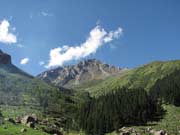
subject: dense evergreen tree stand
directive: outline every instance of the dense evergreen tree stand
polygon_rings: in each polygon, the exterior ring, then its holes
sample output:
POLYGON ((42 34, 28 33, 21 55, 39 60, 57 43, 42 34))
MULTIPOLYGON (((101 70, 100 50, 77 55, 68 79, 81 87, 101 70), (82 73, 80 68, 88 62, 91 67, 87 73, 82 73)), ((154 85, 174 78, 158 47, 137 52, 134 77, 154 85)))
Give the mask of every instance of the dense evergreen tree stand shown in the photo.
POLYGON ((102 135, 105 133, 110 132, 114 130, 117 130, 124 125, 131 124, 142 124, 153 118, 153 116, 158 113, 156 112, 161 110, 161 104, 156 100, 151 98, 144 89, 132 89, 120 88, 115 90, 111 93, 107 95, 101 96, 97 98, 92 98, 88 101, 84 102, 79 105, 78 118, 79 127, 84 130, 89 134, 96 135, 102 135))
POLYGON ((173 104, 177 106, 180 106, 180 82, 179 84, 180 78, 180 70, 175 70, 174 72, 168 75, 162 79, 157 80, 155 84, 151 89, 150 91, 150 95, 152 95, 152 97, 160 99, 165 103, 168 104, 173 104))

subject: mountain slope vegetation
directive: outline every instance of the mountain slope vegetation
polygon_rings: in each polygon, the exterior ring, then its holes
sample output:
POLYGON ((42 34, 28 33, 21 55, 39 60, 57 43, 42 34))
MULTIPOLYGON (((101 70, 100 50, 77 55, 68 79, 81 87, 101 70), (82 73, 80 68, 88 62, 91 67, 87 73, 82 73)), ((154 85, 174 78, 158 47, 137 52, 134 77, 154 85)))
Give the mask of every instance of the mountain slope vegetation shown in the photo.
POLYGON ((94 96, 96 96, 103 95, 107 93, 115 90, 122 87, 133 88, 143 88, 148 91, 155 85, 156 81, 162 79, 172 73, 177 70, 180 70, 180 60, 176 60, 172 61, 158 61, 147 64, 128 71, 122 75, 113 77, 110 77, 96 85, 86 88, 84 89, 90 93, 94 96))
MULTIPOLYGON (((109 78, 103 82, 95 86, 93 86, 88 89, 91 94, 92 99, 84 104, 84 103, 80 106, 81 113, 80 122, 80 126, 85 129, 87 133, 94 134, 98 134, 100 135, 112 131, 113 129, 117 131, 121 126, 144 125, 142 120, 147 121, 145 122, 163 119, 166 108, 163 109, 164 104, 171 104, 177 106, 177 110, 180 103, 180 82, 179 84, 180 76, 180 61, 169 61, 167 62, 154 62, 140 67, 135 69, 128 72, 122 77, 117 77, 109 78), (95 88, 95 91, 92 89, 95 88)), ((170 125, 170 127, 176 126, 178 125, 170 125)), ((167 128, 170 132, 173 132, 167 128)), ((173 115, 178 115, 177 113, 173 115)), ((178 123, 177 121, 173 123, 178 123)))
MULTIPOLYGON (((59 131, 63 128, 65 134, 72 130, 80 133, 84 133, 91 135, 103 135, 110 132, 115 131, 114 133, 124 126, 129 126, 137 129, 151 122, 158 124, 166 130, 174 134, 170 128, 165 128, 161 121, 170 120, 169 115, 172 111, 176 113, 180 104, 180 61, 178 60, 161 62, 163 61, 157 61, 129 70, 123 70, 103 64, 97 60, 93 60, 82 62, 77 66, 67 67, 63 69, 51 70, 43 73, 39 77, 46 77, 40 80, 26 73, 15 66, 11 62, 11 57, 7 54, 0 51, 0 112, 2 113, 1 117, 8 117, 15 118, 23 115, 35 112, 43 122, 44 118, 47 124, 43 125, 37 124, 38 131, 37 132, 33 129, 28 129, 27 135, 32 133, 41 135, 46 133, 42 132, 43 129, 52 127, 59 131), (61 87, 63 83, 68 86, 73 86, 74 89, 66 89, 61 87), (60 80, 58 75, 64 75, 60 80), (49 82, 47 81, 49 76, 52 77, 49 82), (73 84, 77 81, 79 82, 75 85, 73 84), (55 80, 52 79, 55 76, 55 80)), ((19 130, 25 126, 21 125, 14 125, 6 121, 5 123, 13 135, 20 132, 19 130)), ((0 133, 4 134, 8 134, 8 130, 6 130, 0 126, 0 133)), ((170 123, 175 124, 179 122, 172 123, 168 121, 170 123)), ((176 121, 180 120, 178 117, 176 121)), ((172 125, 176 127, 178 125, 172 125)), ((175 116, 180 116, 175 114, 175 116)))
MULTIPOLYGON (((59 122, 59 126, 61 125, 62 128, 68 128, 70 121, 72 121, 72 117, 74 110, 75 107, 74 102, 72 97, 71 99, 71 91, 57 88, 26 73, 15 66, 11 63, 11 59, 10 55, 7 54, 1 51, 0 50, 0 112, 1 110, 3 115, 8 109, 10 107, 14 113, 16 109, 16 114, 13 115, 13 118, 19 117, 23 117, 23 115, 27 115, 31 113, 26 109, 25 108, 30 108, 31 112, 38 112, 38 117, 42 119, 48 118, 52 119, 52 123, 57 122, 53 119, 59 118, 61 118, 64 120, 61 122, 59 122), (19 113, 22 111, 17 109, 24 108, 24 113, 19 113), (39 117, 42 116, 44 117, 39 117)), ((17 128, 14 124, 13 128, 17 128)), ((7 118, 7 115, 2 116, 7 118)))

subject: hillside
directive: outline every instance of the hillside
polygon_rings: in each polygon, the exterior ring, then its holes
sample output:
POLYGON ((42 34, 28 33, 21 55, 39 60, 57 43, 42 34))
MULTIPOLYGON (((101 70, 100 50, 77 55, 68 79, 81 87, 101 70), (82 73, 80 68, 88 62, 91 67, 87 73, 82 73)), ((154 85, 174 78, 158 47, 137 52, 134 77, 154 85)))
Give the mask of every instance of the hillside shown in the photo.
POLYGON ((103 81, 97 84, 87 88, 84 89, 92 94, 92 95, 97 96, 108 93, 121 87, 134 88, 144 88, 148 91, 154 85, 158 79, 163 79, 163 78, 177 70, 180 70, 180 60, 176 60, 172 61, 158 61, 147 64, 136 68, 128 71, 122 75, 113 77, 110 77, 103 81))
POLYGON ((178 127, 179 115, 178 116, 180 102, 179 98, 180 94, 180 86, 179 82, 180 78, 180 60, 168 61, 156 61, 130 70, 117 68, 93 59, 94 60, 89 60, 83 61, 76 65, 61 67, 47 71, 41 74, 36 78, 24 72, 12 64, 10 55, 0 51, 0 114, 5 118, 11 118, 16 119, 17 117, 35 113, 40 120, 40 123, 36 123, 36 130, 32 128, 28 128, 24 125, 20 124, 13 124, 9 121, 5 121, 4 125, 0 127, 0 134, 7 134, 12 133, 12 135, 19 134, 22 128, 27 128, 28 131, 24 134, 35 134, 39 135, 44 134, 50 130, 61 131, 61 133, 69 135, 72 131, 78 134, 90 134, 103 135, 107 133, 115 134, 124 126, 132 128, 139 133, 146 134, 142 128, 147 129, 152 124, 153 131, 162 129, 170 133, 175 134, 179 131, 178 127), (177 118, 172 122, 171 122, 173 118, 177 118), (75 89, 66 89, 72 87, 75 89), (2 127, 7 125, 6 129, 2 127))
MULTIPOLYGON (((38 119, 42 121, 47 118, 52 120, 48 120, 43 126, 40 124, 36 124, 38 131, 28 128, 27 134, 46 134, 42 128, 49 129, 51 125, 58 121, 58 124, 55 130, 59 130, 59 128, 67 128, 72 119, 73 112, 75 107, 71 91, 68 90, 64 91, 60 89, 50 85, 45 82, 38 79, 26 73, 12 64, 11 60, 11 56, 1 51, 0 52, 0 118, 2 113, 3 118, 9 119, 10 118, 15 120, 18 117, 23 117, 27 115, 35 114, 38 118, 38 119), (60 121, 59 119, 64 119, 60 121)), ((18 123, 18 125, 11 122, 5 121, 3 126, 7 126, 5 130, 0 126, 0 134, 8 134, 10 133, 15 134, 19 134, 21 128, 28 127, 18 123)))
MULTIPOLYGON (((165 135, 166 132, 173 134, 177 134, 179 132, 179 128, 178 124, 180 119, 178 114, 180 103, 180 82, 179 84, 180 76, 180 61, 176 60, 177 61, 155 62, 151 63, 137 68, 129 71, 122 76, 110 77, 96 85, 85 89, 91 94, 91 98, 80 106, 80 124, 82 128, 86 131, 91 134, 103 134, 115 130, 118 134, 121 132, 128 133, 128 134, 136 132, 143 134, 153 134, 162 135, 158 132, 164 132, 161 134, 165 135), (126 127, 123 130, 124 125, 126 127)), ((111 134, 116 134, 115 132, 111 134)))
MULTIPOLYGON (((150 133, 151 130, 151 132, 154 131, 162 131, 160 130, 166 131, 168 135, 178 135, 179 133, 180 127, 179 129, 180 121, 180 107, 177 107, 173 105, 163 105, 163 107, 166 112, 163 118, 159 121, 155 121, 149 122, 145 125, 133 126, 132 125, 125 128, 127 129, 125 130, 132 129, 141 134, 142 135, 155 135, 152 133, 150 133), (148 131, 149 129, 149 132, 147 132, 148 131)), ((106 135, 118 135, 120 134, 115 131, 111 133, 107 133, 106 135)))
POLYGON ((45 91, 47 91, 53 89, 53 87, 47 84, 42 81, 38 80, 37 79, 21 70, 12 64, 10 55, 7 54, 1 51, 0 52, 0 91, 1 95, 0 102, 2 103, 19 104, 27 102, 29 102, 33 103, 29 98, 33 91, 34 90, 38 88, 40 88, 45 91), (16 99, 16 102, 13 101, 16 99))
POLYGON ((76 65, 60 67, 46 71, 38 75, 37 78, 45 81, 59 87, 60 86, 66 87, 67 88, 71 88, 78 87, 89 82, 94 82, 103 80, 108 77, 111 76, 113 76, 117 74, 121 74, 124 73, 125 69, 117 68, 115 66, 111 66, 100 61, 95 59, 88 59, 90 60, 85 60, 80 62, 76 65))

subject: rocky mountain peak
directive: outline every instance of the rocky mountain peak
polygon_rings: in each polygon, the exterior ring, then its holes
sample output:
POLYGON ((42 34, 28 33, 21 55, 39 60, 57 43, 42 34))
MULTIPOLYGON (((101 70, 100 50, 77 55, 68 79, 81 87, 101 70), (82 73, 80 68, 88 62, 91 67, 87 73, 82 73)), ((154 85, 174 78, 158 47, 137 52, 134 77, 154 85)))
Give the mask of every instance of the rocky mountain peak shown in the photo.
POLYGON ((1 50, 0 51, 0 64, 11 64, 11 56, 5 53, 1 50))
POLYGON ((89 60, 84 60, 75 65, 66 66, 62 67, 57 67, 59 68, 49 70, 44 72, 37 76, 40 79, 53 84, 57 86, 61 86, 66 87, 68 88, 72 86, 77 85, 90 81, 95 80, 99 80, 104 79, 109 76, 114 75, 121 72, 123 70, 114 66, 111 66, 100 61, 95 59, 87 59, 89 60))

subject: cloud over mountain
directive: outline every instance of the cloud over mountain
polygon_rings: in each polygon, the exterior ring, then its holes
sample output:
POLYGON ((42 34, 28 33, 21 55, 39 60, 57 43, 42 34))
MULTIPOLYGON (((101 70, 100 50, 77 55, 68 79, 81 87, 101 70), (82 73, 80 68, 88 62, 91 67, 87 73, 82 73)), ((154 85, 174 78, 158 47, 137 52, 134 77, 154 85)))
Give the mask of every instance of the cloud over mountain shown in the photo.
POLYGON ((1 22, 0 23, 0 42, 7 44, 10 44, 18 42, 17 41, 16 35, 14 35, 14 34, 9 32, 10 23, 6 20, 5 19, 1 22))
POLYGON ((21 65, 25 65, 29 62, 29 58, 24 58, 22 59, 21 59, 20 63, 21 65))
POLYGON ((123 30, 119 27, 117 30, 108 32, 103 28, 100 26, 98 25, 90 31, 89 36, 86 40, 86 41, 77 46, 65 45, 62 47, 58 47, 50 50, 50 55, 49 53, 50 59, 48 65, 45 66, 48 68, 55 66, 62 66, 64 63, 65 62, 73 60, 77 60, 85 57, 96 52, 98 48, 99 48, 105 44, 110 42, 115 39, 119 38, 122 34, 123 30))

